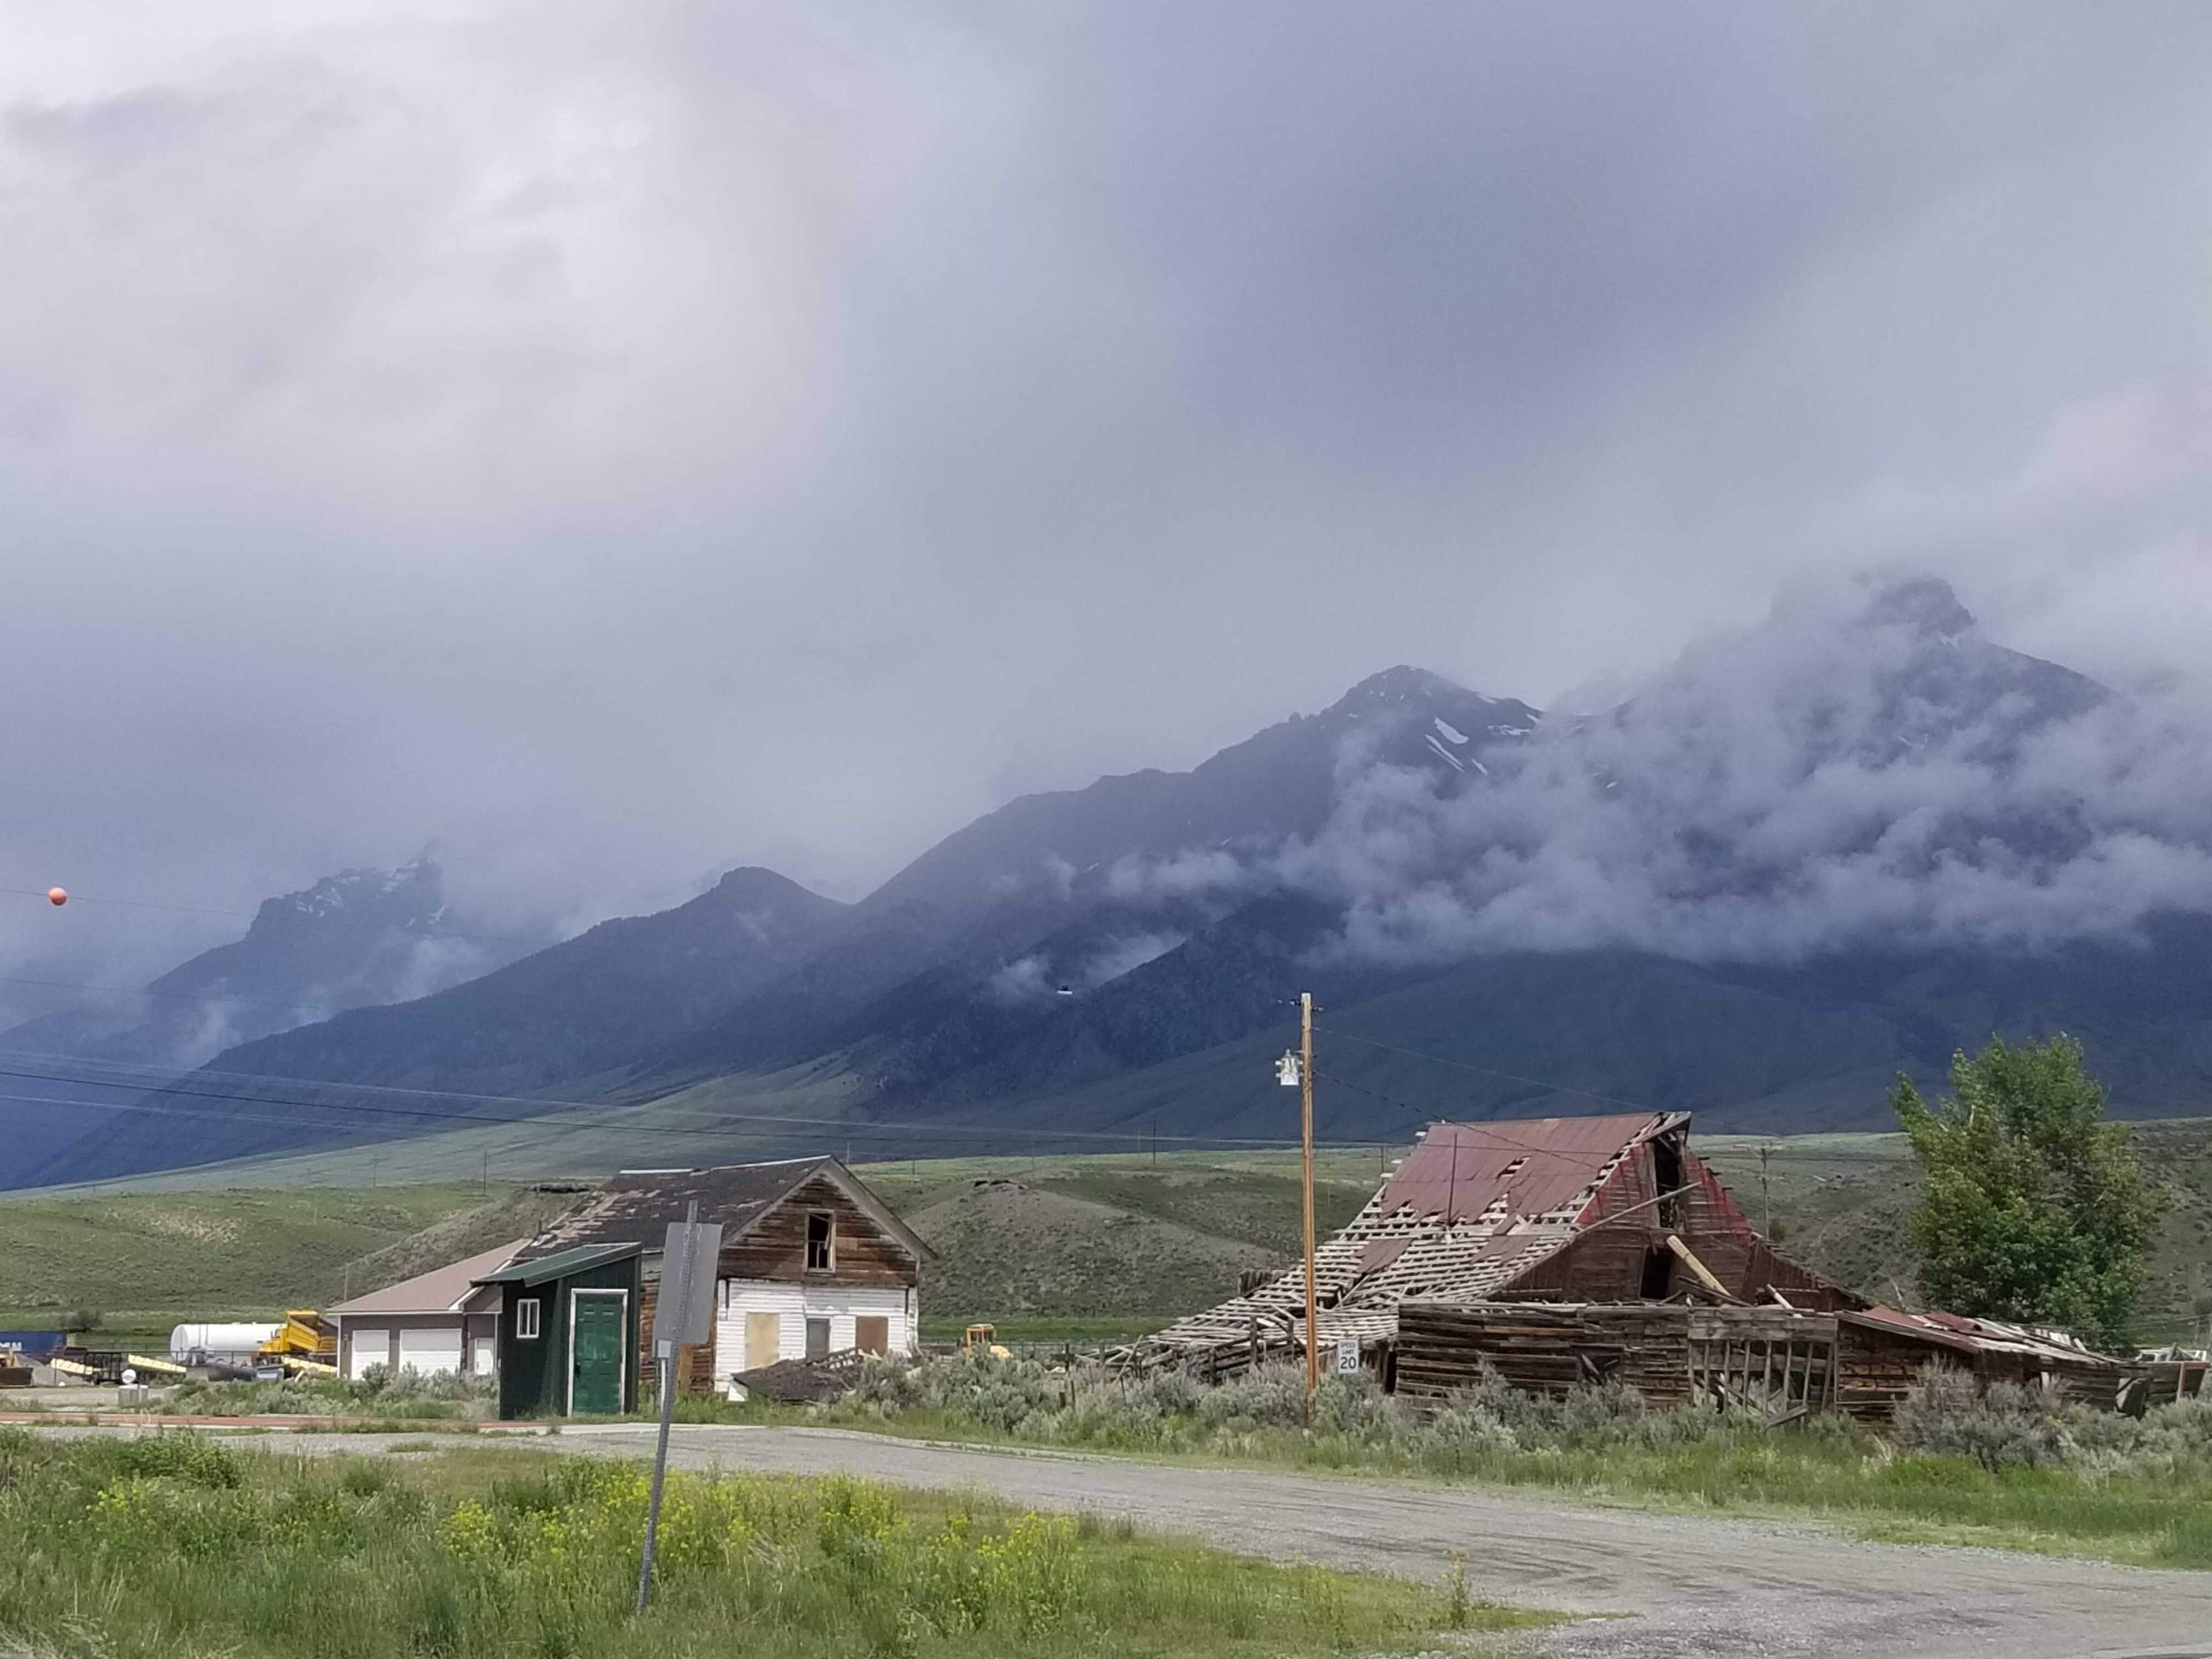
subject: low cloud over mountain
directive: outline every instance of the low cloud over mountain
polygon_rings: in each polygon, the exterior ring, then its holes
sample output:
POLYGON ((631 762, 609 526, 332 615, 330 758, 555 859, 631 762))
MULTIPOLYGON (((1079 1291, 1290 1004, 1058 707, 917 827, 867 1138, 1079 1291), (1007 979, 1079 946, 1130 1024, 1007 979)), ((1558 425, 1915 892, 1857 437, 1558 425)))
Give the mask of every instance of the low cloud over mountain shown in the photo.
POLYGON ((1237 890, 1286 884, 1341 902, 1348 917, 1334 950, 1356 959, 1395 963, 1449 961, 1486 952, 1626 947, 1692 960, 1788 961, 1856 947, 2027 946, 2131 933, 2157 912, 2212 910, 2212 744, 2203 725, 2173 706, 2112 693, 2081 676, 1990 642, 1944 582, 1928 579, 1795 596, 1759 629, 1699 647, 1607 714, 1548 719, 1481 751, 1480 769, 1373 760, 1363 736, 1346 742, 1338 802, 1322 829, 1256 864, 1211 851, 1128 864, 1117 875, 1125 890, 1237 890))

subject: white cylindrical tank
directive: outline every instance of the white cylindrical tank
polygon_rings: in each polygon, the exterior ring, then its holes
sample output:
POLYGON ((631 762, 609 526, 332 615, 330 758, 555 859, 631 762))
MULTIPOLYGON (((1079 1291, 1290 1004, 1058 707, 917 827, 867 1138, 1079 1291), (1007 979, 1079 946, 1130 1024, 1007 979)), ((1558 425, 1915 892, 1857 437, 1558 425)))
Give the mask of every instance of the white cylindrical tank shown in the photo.
POLYGON ((260 1347, 283 1329, 280 1324, 240 1323, 190 1323, 175 1326, 170 1337, 169 1357, 173 1363, 185 1364, 197 1358, 240 1363, 252 1358, 260 1347))

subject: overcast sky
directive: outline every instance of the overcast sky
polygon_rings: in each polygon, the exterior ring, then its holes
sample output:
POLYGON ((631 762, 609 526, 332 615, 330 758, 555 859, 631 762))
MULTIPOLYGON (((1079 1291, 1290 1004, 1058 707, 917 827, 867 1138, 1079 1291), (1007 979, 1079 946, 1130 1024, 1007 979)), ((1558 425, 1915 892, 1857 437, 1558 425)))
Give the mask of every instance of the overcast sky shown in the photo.
MULTIPOLYGON (((2198 667, 2211 635, 2212 6, 1144 5, 988 7, 156 2, 70 8, 4 2, 0 72, 1 884, 225 908, 436 839, 484 914, 587 917, 678 896, 710 866, 756 860, 848 897, 1012 793, 1204 755, 1401 659, 1544 705, 1655 668, 1695 640, 1756 620, 1792 580, 1872 564, 1942 571, 1997 637, 2116 680, 2198 667)), ((140 975, 233 923, 0 900, 0 962, 18 972, 140 975)))

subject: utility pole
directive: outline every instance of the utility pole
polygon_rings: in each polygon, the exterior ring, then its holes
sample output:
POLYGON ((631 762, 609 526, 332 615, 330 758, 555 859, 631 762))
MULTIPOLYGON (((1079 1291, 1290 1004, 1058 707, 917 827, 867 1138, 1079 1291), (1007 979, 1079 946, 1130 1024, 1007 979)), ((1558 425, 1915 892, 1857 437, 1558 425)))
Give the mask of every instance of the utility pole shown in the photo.
POLYGON ((1773 1238, 1773 1219, 1769 1176, 1769 1161, 1774 1147, 1768 1144, 1763 1144, 1757 1149, 1760 1164, 1765 1236, 1771 1243, 1773 1238))
POLYGON ((1313 1000, 1311 992, 1301 993, 1301 1054, 1304 1261, 1305 1292, 1306 1373, 1304 1417, 1306 1426, 1310 1428, 1319 1380, 1319 1362, 1314 1196, 1313 1000))

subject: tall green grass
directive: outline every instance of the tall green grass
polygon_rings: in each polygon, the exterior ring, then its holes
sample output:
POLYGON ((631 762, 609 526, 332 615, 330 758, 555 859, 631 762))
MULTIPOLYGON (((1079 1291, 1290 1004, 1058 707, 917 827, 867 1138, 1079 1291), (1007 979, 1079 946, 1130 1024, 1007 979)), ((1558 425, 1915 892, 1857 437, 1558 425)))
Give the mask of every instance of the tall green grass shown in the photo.
POLYGON ((641 1624, 630 1614, 646 1502, 646 1472, 629 1462, 507 1453, 319 1462, 237 1451, 185 1431, 134 1440, 57 1443, 0 1430, 0 1650, 68 1659, 173 1659, 197 1655, 386 1659, 420 1655, 526 1656, 563 1659, 649 1651, 683 1656, 1007 1655, 1195 1656, 1401 1651, 1424 1646, 1439 1629, 1505 1630, 1530 1618, 1468 1603, 1452 1591, 1227 1557, 1105 1522, 1027 1514, 839 1480, 672 1474, 664 1507, 653 1608, 641 1624))
POLYGON ((235 1417, 264 1414, 368 1418, 384 1420, 487 1420, 496 1415, 497 1388, 494 1379, 445 1373, 421 1374, 410 1369, 395 1372, 374 1364, 360 1378, 298 1376, 268 1382, 234 1381, 188 1382, 173 1388, 162 1399, 158 1410, 171 1416, 235 1417))

